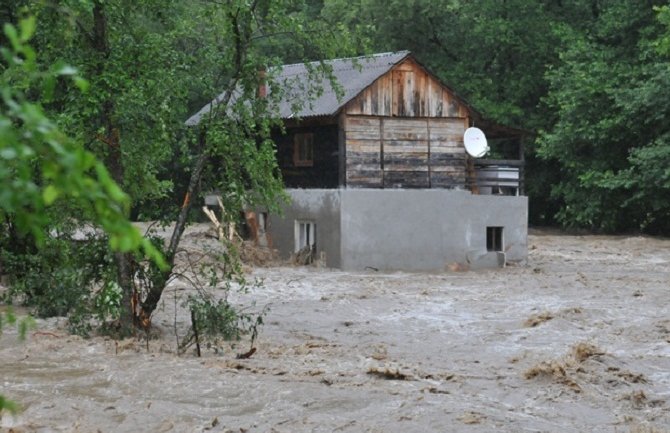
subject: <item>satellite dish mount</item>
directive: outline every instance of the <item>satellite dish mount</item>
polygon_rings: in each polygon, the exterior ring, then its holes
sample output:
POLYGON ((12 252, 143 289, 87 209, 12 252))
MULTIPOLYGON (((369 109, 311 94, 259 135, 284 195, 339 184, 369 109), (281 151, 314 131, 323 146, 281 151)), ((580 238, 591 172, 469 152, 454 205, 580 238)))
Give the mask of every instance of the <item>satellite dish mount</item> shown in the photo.
POLYGON ((475 158, 480 158, 486 155, 486 154, 490 149, 487 143, 486 136, 481 129, 475 127, 471 127, 465 130, 464 137, 464 144, 466 152, 471 156, 475 158))

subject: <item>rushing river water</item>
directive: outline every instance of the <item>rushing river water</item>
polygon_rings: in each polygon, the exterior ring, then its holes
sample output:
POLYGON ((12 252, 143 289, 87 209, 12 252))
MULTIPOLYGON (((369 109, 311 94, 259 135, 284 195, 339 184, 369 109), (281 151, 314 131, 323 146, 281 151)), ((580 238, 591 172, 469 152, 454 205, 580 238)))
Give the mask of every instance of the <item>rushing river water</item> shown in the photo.
POLYGON ((42 321, 25 343, 16 342, 16 333, 7 329, 0 339, 0 392, 21 404, 23 411, 16 416, 2 415, 1 431, 26 432, 500 432, 667 432, 670 425, 670 316, 668 293, 670 282, 670 241, 647 238, 557 236, 542 234, 530 236, 530 264, 496 271, 423 274, 397 273, 351 273, 320 269, 283 267, 254 269, 253 275, 264 279, 263 287, 233 299, 243 305, 270 306, 254 356, 246 360, 236 360, 234 354, 249 348, 241 345, 220 355, 206 349, 200 359, 189 353, 177 357, 172 326, 186 327, 189 317, 178 307, 175 314, 173 298, 185 295, 177 283, 167 294, 154 322, 163 335, 149 342, 130 340, 118 342, 99 337, 86 340, 66 334, 63 319, 42 321))

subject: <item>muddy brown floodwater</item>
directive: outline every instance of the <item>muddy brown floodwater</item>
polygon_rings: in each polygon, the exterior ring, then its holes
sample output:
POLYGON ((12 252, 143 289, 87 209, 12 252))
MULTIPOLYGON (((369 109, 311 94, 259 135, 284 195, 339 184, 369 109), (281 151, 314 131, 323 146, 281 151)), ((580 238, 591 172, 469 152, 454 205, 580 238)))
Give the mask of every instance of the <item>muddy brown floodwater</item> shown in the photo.
POLYGON ((183 327, 189 322, 183 311, 174 312, 174 296, 184 295, 178 286, 171 287, 154 322, 164 334, 148 346, 131 340, 119 343, 100 337, 85 340, 65 334, 63 320, 38 321, 39 329, 23 343, 18 343, 14 332, 6 329, 0 341, 0 392, 23 405, 20 415, 2 417, 0 430, 18 432, 576 432, 670 432, 670 241, 645 237, 570 236, 536 232, 529 237, 529 264, 492 271, 422 274, 408 273, 345 272, 312 268, 277 267, 253 269, 252 276, 264 279, 264 285, 248 294, 235 296, 234 302, 271 306, 253 358, 237 361, 232 350, 219 356, 208 350, 198 360, 191 353, 177 357, 171 327, 175 319, 183 327))

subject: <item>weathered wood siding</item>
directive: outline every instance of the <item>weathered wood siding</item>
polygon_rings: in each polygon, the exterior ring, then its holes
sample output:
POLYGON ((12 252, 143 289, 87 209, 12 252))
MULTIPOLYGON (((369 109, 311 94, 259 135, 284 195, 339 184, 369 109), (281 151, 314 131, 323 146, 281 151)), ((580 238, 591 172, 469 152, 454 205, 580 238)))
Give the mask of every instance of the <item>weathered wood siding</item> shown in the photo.
POLYGON ((373 188, 446 188, 462 185, 465 177, 465 154, 462 137, 468 121, 463 118, 427 118, 346 116, 344 120, 346 159, 346 185, 350 187, 373 188))
POLYGON ((381 77, 345 106, 342 124, 344 132, 346 162, 345 167, 345 184, 350 187, 383 188, 447 188, 464 185, 466 172, 465 155, 462 137, 468 122, 468 110, 451 91, 439 82, 412 59, 407 59, 381 77))
POLYGON ((346 169, 346 185, 370 188, 379 188, 383 186, 381 158, 382 154, 381 143, 382 132, 381 128, 382 122, 381 118, 355 117, 346 117, 344 123, 345 127, 346 169))
POLYGON ((412 59, 408 59, 392 68, 390 72, 381 77, 346 105, 345 114, 352 115, 388 116, 407 117, 468 117, 467 107, 463 106, 454 95, 412 59))
POLYGON ((395 188, 399 187, 410 188, 429 188, 428 159, 429 155, 427 119, 409 118, 389 118, 383 120, 383 138, 384 188, 395 188))
POLYGON ((463 140, 463 134, 468 126, 467 119, 459 118, 447 118, 443 119, 428 119, 428 125, 430 140, 430 157, 431 187, 436 188, 448 188, 457 186, 461 186, 465 183, 466 169, 466 155, 463 140))

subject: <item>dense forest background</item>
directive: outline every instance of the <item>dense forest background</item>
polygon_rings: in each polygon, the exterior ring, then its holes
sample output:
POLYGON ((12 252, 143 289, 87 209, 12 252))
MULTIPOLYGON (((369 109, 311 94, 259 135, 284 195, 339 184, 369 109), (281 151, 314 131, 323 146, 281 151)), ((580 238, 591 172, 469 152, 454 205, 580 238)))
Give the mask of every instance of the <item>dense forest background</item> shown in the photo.
POLYGON ((0 22, 16 22, 23 14, 36 14, 39 24, 34 46, 44 66, 67 62, 92 84, 86 98, 61 85, 44 105, 61 126, 105 160, 110 149, 94 137, 105 128, 119 130, 123 138, 123 177, 115 177, 132 198, 135 218, 154 218, 170 212, 180 200, 186 187, 185 176, 175 176, 188 160, 187 139, 178 125, 220 90, 215 87, 230 70, 212 74, 221 62, 234 62, 228 47, 239 41, 229 27, 230 11, 255 8, 260 21, 248 23, 255 45, 251 55, 268 65, 406 49, 490 119, 531 132, 526 146, 527 178, 531 224, 563 226, 609 232, 630 231, 670 234, 670 125, 666 120, 670 104, 670 13, 666 2, 649 0, 358 0, 176 2, 168 0, 144 1, 44 1, 16 0, 0 5, 0 22), (104 16, 94 15, 96 4, 104 5, 104 16), (99 36, 101 18, 106 24, 104 41, 99 36))

